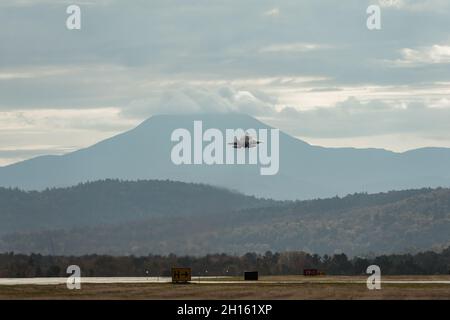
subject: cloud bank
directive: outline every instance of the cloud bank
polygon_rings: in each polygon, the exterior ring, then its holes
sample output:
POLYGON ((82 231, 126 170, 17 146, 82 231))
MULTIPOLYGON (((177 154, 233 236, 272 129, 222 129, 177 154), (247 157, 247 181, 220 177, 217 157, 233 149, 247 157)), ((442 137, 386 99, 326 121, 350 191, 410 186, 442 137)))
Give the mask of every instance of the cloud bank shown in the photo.
POLYGON ((181 0, 129 1, 110 0, 94 1, 77 1, 82 10, 82 30, 73 33, 65 28, 66 8, 70 1, 48 0, 5 0, 0 2, 0 41, 2 48, 0 55, 0 151, 0 165, 31 156, 34 150, 52 150, 57 153, 68 148, 85 146, 130 128, 152 115, 160 113, 225 112, 243 112, 254 116, 308 141, 329 146, 373 146, 396 150, 422 146, 450 146, 450 138, 445 127, 448 117, 450 94, 450 37, 447 30, 450 17, 450 2, 446 0, 378 0, 382 8, 382 29, 373 33, 366 28, 366 7, 376 2, 369 0, 320 0, 314 1, 222 0, 199 4, 181 0))

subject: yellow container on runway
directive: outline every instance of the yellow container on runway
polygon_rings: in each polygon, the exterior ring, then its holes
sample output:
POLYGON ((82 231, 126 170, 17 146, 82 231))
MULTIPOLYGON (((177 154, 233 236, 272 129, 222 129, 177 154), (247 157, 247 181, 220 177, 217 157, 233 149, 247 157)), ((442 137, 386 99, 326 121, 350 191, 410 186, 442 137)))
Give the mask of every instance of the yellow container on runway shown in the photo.
POLYGON ((171 271, 172 279, 172 283, 187 283, 192 280, 191 279, 192 272, 191 268, 172 268, 171 271))

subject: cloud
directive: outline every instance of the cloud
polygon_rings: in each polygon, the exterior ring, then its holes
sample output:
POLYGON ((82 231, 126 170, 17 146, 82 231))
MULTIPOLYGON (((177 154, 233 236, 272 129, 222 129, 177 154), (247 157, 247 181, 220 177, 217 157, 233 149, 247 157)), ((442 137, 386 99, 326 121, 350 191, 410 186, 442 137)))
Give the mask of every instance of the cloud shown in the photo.
POLYGON ((188 87, 180 88, 174 88, 166 89, 162 92, 151 97, 132 101, 130 104, 123 109, 122 115, 126 117, 137 118, 141 118, 156 114, 178 114, 201 113, 224 113, 235 112, 244 113, 256 116, 269 115, 274 113, 273 100, 261 93, 254 93, 244 90, 237 90, 231 87, 221 87, 214 89, 205 89, 197 87, 188 87))
POLYGON ((6 69, 0 70, 0 81, 22 79, 41 79, 45 77, 51 77, 65 75, 69 74, 70 70, 67 68, 55 68, 51 66, 40 66, 42 67, 27 68, 9 69, 11 70, 6 69))
MULTIPOLYGON (((450 133, 447 126, 450 121, 450 99, 446 97, 439 97, 418 102, 394 99, 390 100, 370 99, 364 101, 351 97, 330 107, 318 107, 307 110, 300 109, 298 105, 282 106, 277 98, 258 91, 239 89, 229 86, 206 88, 202 87, 173 85, 169 88, 161 88, 144 98, 134 100, 123 108, 75 109, 57 110, 53 109, 0 112, 0 165, 10 163, 45 153, 58 154, 86 146, 123 131, 130 129, 149 116, 157 114, 218 113, 236 112, 247 113, 306 141, 331 146, 357 146, 361 147, 374 146, 398 150, 426 145, 450 146, 450 133)), ((318 90, 317 94, 324 94, 327 92, 318 90)), ((324 88, 324 90, 333 90, 336 88, 324 88)))
POLYGON ((271 122, 276 124, 296 136, 316 138, 348 138, 365 137, 394 134, 412 134, 423 137, 433 137, 440 136, 450 142, 450 133, 448 129, 448 123, 450 123, 450 104, 448 99, 441 99, 434 101, 410 102, 371 100, 367 102, 362 102, 353 97, 351 97, 333 107, 319 108, 304 111, 289 107, 283 108, 271 122))
POLYGON ((445 98, 439 99, 431 103, 430 103, 429 107, 431 108, 446 109, 450 108, 450 96, 449 98, 445 98))
POLYGON ((319 87, 317 88, 313 88, 308 91, 311 92, 333 92, 340 91, 344 90, 342 88, 334 87, 319 87))
POLYGON ((431 64, 450 64, 450 45, 437 45, 436 45, 414 49, 406 48, 402 49, 401 52, 402 58, 393 62, 398 66, 417 66, 431 64))
POLYGON ((269 53, 298 52, 307 52, 322 49, 330 48, 330 46, 312 43, 287 43, 283 44, 275 44, 267 46, 264 47, 260 49, 260 52, 265 53, 269 53))
POLYGON ((83 110, 74 109, 58 110, 54 109, 24 110, 0 112, 0 166, 43 154, 59 154, 85 147, 116 134, 130 129, 137 125, 139 121, 119 117, 119 110, 114 108, 102 108, 83 110))
POLYGON ((280 9, 276 7, 274 8, 273 8, 264 12, 263 15, 265 16, 274 17, 278 17, 280 14, 280 9))
POLYGON ((0 3, 0 7, 27 7, 31 6, 52 5, 66 5, 66 6, 74 4, 82 6, 102 5, 106 5, 111 3, 116 0, 79 0, 75 1, 71 0, 2 0, 0 3))
MULTIPOLYGON (((337 80, 331 86, 336 86, 338 81, 353 84, 362 82, 385 83, 396 81, 411 83, 419 80, 400 70, 386 70, 391 73, 387 77, 382 73, 390 66, 376 63, 381 60, 390 60, 400 48, 414 48, 425 43, 440 43, 448 36, 447 29, 450 13, 443 11, 440 16, 432 15, 421 17, 421 24, 417 24, 417 14, 408 11, 390 10, 383 18, 385 32, 380 36, 367 32, 365 21, 365 10, 372 1, 350 0, 345 2, 328 0, 306 1, 295 1, 281 0, 276 6, 270 1, 211 1, 202 7, 185 1, 142 1, 130 3, 121 1, 86 1, 105 5, 82 7, 83 19, 82 30, 76 34, 65 29, 65 2, 40 0, 32 1, 27 0, 15 1, 10 0, 2 3, 15 4, 34 4, 29 6, 8 8, 0 10, 2 54, 0 68, 82 65, 92 65, 101 64, 127 68, 131 79, 137 69, 146 69, 152 76, 177 77, 181 76, 202 77, 224 76, 229 78, 301 76, 305 75, 324 76, 337 80), (263 12, 272 17, 278 13, 284 19, 268 19, 263 12), (12 37, 10 30, 15 30, 12 37)), ((424 74, 425 80, 434 80, 435 76, 449 70, 445 70, 431 74, 424 74)), ((19 88, 7 88, 11 92, 17 92, 19 88)))
POLYGON ((446 0, 379 0, 378 3, 384 8, 392 8, 417 12, 429 11, 440 12, 449 8, 449 2, 446 0))
MULTIPOLYGON (((447 128, 450 121, 450 101, 448 97, 438 95, 431 98, 425 98, 419 101, 414 99, 390 99, 387 93, 385 99, 378 99, 367 96, 364 102, 355 97, 350 97, 329 107, 318 107, 304 110, 298 105, 281 105, 278 99, 259 92, 244 90, 224 86, 217 88, 204 89, 196 87, 173 88, 151 98, 134 101, 121 111, 124 116, 132 118, 141 118, 156 114, 217 113, 237 112, 249 114, 269 123, 293 135, 308 139, 329 139, 366 138, 390 135, 411 134, 422 139, 439 136, 450 143, 450 133, 447 128)), ((329 91, 341 93, 340 88, 325 88, 321 90, 316 88, 311 92, 321 94, 329 91)))

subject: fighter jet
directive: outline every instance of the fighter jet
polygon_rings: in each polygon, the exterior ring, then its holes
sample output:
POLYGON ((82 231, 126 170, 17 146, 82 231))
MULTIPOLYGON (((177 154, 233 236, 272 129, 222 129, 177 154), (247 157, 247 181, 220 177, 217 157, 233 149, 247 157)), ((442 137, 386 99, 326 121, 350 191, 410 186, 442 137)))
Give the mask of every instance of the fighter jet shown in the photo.
POLYGON ((239 139, 236 138, 238 137, 234 137, 234 142, 230 143, 227 144, 232 145, 233 148, 253 148, 257 146, 259 144, 264 142, 259 140, 258 140, 247 133, 244 133, 246 134, 239 139))

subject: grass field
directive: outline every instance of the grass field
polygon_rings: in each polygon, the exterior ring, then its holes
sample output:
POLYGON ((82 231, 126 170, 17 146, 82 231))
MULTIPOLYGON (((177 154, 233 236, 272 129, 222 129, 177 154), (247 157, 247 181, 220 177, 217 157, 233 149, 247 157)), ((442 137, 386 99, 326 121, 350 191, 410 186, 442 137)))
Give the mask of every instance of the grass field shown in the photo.
MULTIPOLYGON (((28 285, 0 286, 0 299, 450 299, 450 284, 424 283, 382 283, 382 289, 372 291, 367 289, 364 277, 318 277, 289 276, 285 277, 262 277, 260 282, 245 282, 227 279, 227 283, 221 283, 221 279, 200 283, 185 284, 157 283, 119 284, 82 284, 81 290, 68 290, 65 285, 28 285)), ((416 277, 405 277, 384 277, 381 281, 450 281, 450 276, 416 277)))

